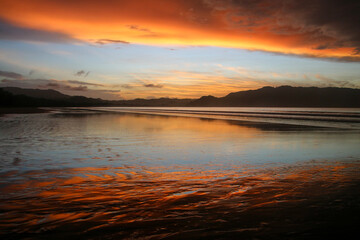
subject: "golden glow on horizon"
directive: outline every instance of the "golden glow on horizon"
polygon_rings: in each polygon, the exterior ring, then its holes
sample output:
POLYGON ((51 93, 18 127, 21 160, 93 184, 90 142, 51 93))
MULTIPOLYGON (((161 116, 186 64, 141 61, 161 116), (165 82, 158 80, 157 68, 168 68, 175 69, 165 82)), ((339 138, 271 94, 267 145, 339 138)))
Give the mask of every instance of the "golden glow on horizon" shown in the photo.
POLYGON ((26 0, 20 1, 2 0, 0 11, 1 40, 5 40, 0 60, 13 68, 0 70, 7 72, 18 72, 23 78, 1 80, 3 85, 57 90, 69 95, 81 95, 112 100, 121 99, 150 98, 197 98, 210 94, 217 97, 222 97, 232 92, 257 89, 266 86, 276 87, 281 85, 326 87, 330 86, 345 87, 358 87, 358 72, 349 64, 340 69, 331 67, 337 60, 359 62, 360 58, 358 33, 353 20, 357 12, 351 11, 353 5, 346 3, 326 4, 320 0, 304 2, 280 0, 239 1, 225 0, 120 0, 107 0, 101 3, 94 0, 65 1, 61 0, 26 0), (235 49, 244 49, 252 51, 262 51, 289 56, 277 57, 272 54, 252 53, 235 49), (323 64, 309 58, 326 58, 335 62, 323 64), (284 58, 291 59, 294 54, 308 59, 295 59, 296 63, 289 62, 284 58), (81 70, 90 74, 78 76, 74 73, 81 70), (339 7, 339 17, 330 14, 339 7), (14 41, 7 50, 6 41, 14 41), (318 68, 306 63, 311 60, 318 68))
MULTIPOLYGON (((232 26, 226 21, 228 10, 210 7, 197 1, 193 3, 184 1, 152 1, 148 0, 112 2, 108 4, 100 4, 96 1, 78 1, 74 2, 62 1, 45 1, 41 0, 27 1, 21 1, 3 0, 0 12, 0 17, 18 25, 31 28, 58 32, 66 34, 73 38, 92 43, 103 41, 103 43, 121 41, 138 44, 159 45, 213 46, 231 48, 238 48, 317 57, 333 57, 338 58, 349 57, 358 59, 360 57, 353 55, 354 47, 340 47, 324 49, 319 49, 318 45, 337 40, 329 38, 315 41, 307 41, 309 33, 293 32, 286 34, 277 34, 269 30, 277 23, 271 18, 265 19, 263 24, 249 28, 232 26)), ((232 16, 231 21, 247 21, 246 17, 238 16, 232 16)))

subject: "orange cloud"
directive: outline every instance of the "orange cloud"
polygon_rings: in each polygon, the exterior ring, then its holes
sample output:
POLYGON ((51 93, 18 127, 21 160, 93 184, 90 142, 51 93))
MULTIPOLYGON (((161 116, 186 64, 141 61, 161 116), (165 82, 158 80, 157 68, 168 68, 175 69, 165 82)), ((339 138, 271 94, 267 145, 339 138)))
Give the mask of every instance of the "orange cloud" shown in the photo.
POLYGON ((320 0, 289 1, 281 0, 240 1, 197 0, 193 1, 171 0, 143 0, 133 1, 129 0, 100 2, 88 0, 72 1, 56 1, 37 0, 25 1, 2 0, 2 7, 0 11, 0 17, 18 26, 52 32, 57 32, 84 41, 103 44, 110 43, 131 43, 157 45, 198 45, 248 49, 315 57, 338 58, 359 61, 360 37, 358 27, 355 23, 360 21, 355 7, 350 3, 342 3, 338 1, 320 0))

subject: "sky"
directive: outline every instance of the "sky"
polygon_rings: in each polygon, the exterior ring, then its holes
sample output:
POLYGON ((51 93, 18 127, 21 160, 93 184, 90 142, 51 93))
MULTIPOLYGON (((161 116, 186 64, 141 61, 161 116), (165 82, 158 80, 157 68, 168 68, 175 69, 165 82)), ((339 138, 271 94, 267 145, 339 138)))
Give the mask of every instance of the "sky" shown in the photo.
POLYGON ((114 0, 95 1, 91 0, 66 0, 0 0, 0 87, 11 86, 26 88, 54 89, 66 94, 108 99, 157 98, 161 97, 182 98, 196 98, 206 95, 221 97, 233 92, 271 86, 289 85, 294 86, 341 87, 360 88, 360 1, 308 0, 114 0))

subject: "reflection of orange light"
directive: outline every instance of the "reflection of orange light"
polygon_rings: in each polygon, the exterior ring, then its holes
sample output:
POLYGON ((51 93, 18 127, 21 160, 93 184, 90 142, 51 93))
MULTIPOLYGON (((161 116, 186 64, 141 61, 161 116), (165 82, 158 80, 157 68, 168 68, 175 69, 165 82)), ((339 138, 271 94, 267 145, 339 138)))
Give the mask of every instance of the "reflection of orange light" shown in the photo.
POLYGON ((154 115, 148 116, 149 118, 139 117, 135 114, 129 114, 125 117, 114 117, 115 122, 114 124, 108 123, 115 126, 111 128, 113 132, 113 130, 120 126, 123 128, 125 127, 134 130, 138 129, 138 131, 150 131, 167 132, 171 130, 180 131, 190 131, 195 134, 197 134, 205 138, 206 136, 213 135, 217 133, 222 133, 222 135, 217 135, 217 137, 225 136, 232 137, 227 135, 227 133, 235 133, 239 134, 243 137, 247 136, 252 137, 260 132, 255 128, 247 127, 242 125, 232 124, 227 123, 229 122, 218 120, 208 120, 196 118, 186 118, 186 121, 184 121, 184 117, 170 117, 158 116, 154 115), (154 121, 148 121, 150 117, 154 121))
MULTIPOLYGON (((158 45, 196 45, 251 49, 252 50, 263 50, 284 53, 306 55, 312 55, 322 57, 341 57, 352 56, 353 48, 340 47, 320 50, 316 47, 329 41, 333 42, 337 39, 323 39, 322 42, 304 41, 310 38, 306 33, 278 34, 273 33, 269 30, 276 24, 273 19, 264 20, 263 25, 252 27, 250 32, 247 28, 238 28, 229 26, 224 23, 228 13, 220 10, 208 9, 204 6, 195 13, 191 13, 192 6, 190 1, 152 1, 148 0, 112 2, 111 4, 100 4, 96 1, 77 2, 49 1, 38 0, 32 1, 21 1, 3 0, 0 12, 1 17, 20 25, 28 27, 65 33, 75 38, 91 42, 102 40, 126 41, 132 43, 158 45)), ((286 29, 289 33, 293 29, 286 29)), ((242 19, 233 19, 238 21, 242 19)))
POLYGON ((201 214, 197 211, 213 211, 217 209, 236 209, 242 211, 270 206, 277 207, 279 203, 284 202, 292 203, 298 201, 306 194, 306 198, 324 194, 332 188, 323 188, 324 183, 328 186, 351 183, 350 179, 354 178, 353 171, 360 166, 355 163, 335 163, 295 168, 275 169, 266 172, 253 170, 249 178, 239 169, 229 170, 205 171, 183 168, 179 171, 171 172, 172 167, 165 168, 161 167, 143 168, 120 168, 116 169, 102 168, 88 168, 60 171, 56 175, 70 176, 70 178, 55 178, 48 181, 32 180, 8 189, 9 197, 28 193, 26 201, 8 198, 0 203, 0 209, 10 212, 1 216, 9 219, 7 227, 12 228, 24 227, 35 230, 39 227, 47 226, 54 228, 64 225, 81 223, 85 231, 105 228, 112 224, 126 224, 156 221, 162 219, 179 220, 179 216, 187 211, 192 214, 201 214), (319 187, 322 191, 312 191, 319 187), (124 175, 132 176, 125 180, 124 175))
MULTIPOLYGON (((88 123, 89 125, 88 129, 92 132, 96 132, 100 131, 102 133, 111 135, 117 132, 121 132, 124 129, 130 129, 134 132, 144 133, 144 132, 156 134, 158 137, 162 136, 167 138, 172 141, 180 138, 181 134, 186 134, 190 132, 195 136, 194 141, 198 141, 198 139, 205 139, 209 137, 216 137, 219 139, 227 139, 231 138, 238 139, 240 135, 243 138, 252 138, 257 139, 260 132, 260 130, 255 127, 250 127, 245 125, 233 124, 233 122, 212 119, 186 118, 186 122, 184 117, 175 117, 152 115, 143 115, 127 113, 128 114, 99 115, 89 119, 88 123), (165 133, 175 131, 179 135, 169 135, 165 133), (101 125, 97 124, 99 122, 103 123, 101 125)), ((191 143, 183 143, 186 144, 193 144, 191 143)))

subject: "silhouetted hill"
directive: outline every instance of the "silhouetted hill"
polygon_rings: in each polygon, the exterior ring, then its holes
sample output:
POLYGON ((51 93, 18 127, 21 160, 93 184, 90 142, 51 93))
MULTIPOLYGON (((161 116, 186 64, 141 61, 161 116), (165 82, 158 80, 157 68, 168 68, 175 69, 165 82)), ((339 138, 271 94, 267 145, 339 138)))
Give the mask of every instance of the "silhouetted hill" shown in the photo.
POLYGON ((89 98, 81 96, 72 96, 66 95, 54 90, 25 89, 17 88, 12 88, 11 90, 16 90, 16 95, 8 91, 7 92, 7 88, 0 88, 0 106, 5 107, 60 107, 83 106, 105 106, 109 104, 109 101, 104 100, 100 99, 89 98), (36 95, 42 97, 32 97, 36 95), (48 96, 45 94, 49 94, 48 96))
POLYGON ((24 95, 29 97, 46 99, 55 100, 63 100, 68 99, 71 97, 68 95, 66 95, 54 90, 50 89, 45 90, 39 89, 27 89, 15 87, 5 87, 2 89, 13 94, 14 95, 24 95))
POLYGON ((120 100, 112 101, 92 98, 88 98, 83 96, 72 96, 66 95, 54 90, 25 89, 17 88, 0 88, 0 106, 7 107, 59 107, 82 106, 112 106, 135 107, 180 107, 184 106, 195 107, 360 107, 360 89, 340 88, 295 87, 288 86, 274 87, 264 87, 260 89, 231 93, 226 96, 218 98, 210 95, 202 97, 198 99, 175 99, 170 98, 148 99, 120 100))
POLYGON ((214 106, 218 106, 220 103, 220 98, 215 97, 211 95, 207 95, 209 96, 203 96, 200 98, 189 103, 188 106, 199 106, 203 107, 214 106))
POLYGON ((112 101, 92 98, 88 98, 83 96, 72 96, 66 95, 54 90, 26 89, 11 87, 6 87, 4 88, 0 88, 0 106, 5 107, 64 107, 87 106, 117 106, 132 107, 169 106, 185 106, 194 100, 192 99, 161 98, 157 99, 145 99, 123 100, 112 101))
POLYGON ((256 90, 242 91, 228 94, 227 96, 218 98, 212 96, 202 97, 188 104, 188 106, 205 107, 222 107, 220 106, 227 107, 360 107, 360 89, 342 88, 334 88, 300 87, 282 86, 277 88, 269 87, 265 87, 256 90))

